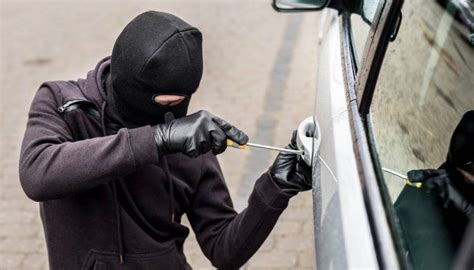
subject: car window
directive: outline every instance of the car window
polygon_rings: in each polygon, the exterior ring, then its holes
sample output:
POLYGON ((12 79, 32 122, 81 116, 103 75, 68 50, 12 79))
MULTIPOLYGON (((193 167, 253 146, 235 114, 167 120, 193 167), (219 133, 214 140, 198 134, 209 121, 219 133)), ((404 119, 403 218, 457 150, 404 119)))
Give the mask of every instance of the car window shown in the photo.
POLYGON ((379 0, 363 0, 362 3, 362 9, 361 13, 364 19, 369 22, 373 22, 377 9, 379 2, 383 2, 379 0))
POLYGON ((416 269, 446 269, 451 268, 468 217, 453 202, 448 200, 451 187, 465 198, 472 196, 474 170, 472 164, 474 132, 474 71, 473 1, 432 1, 412 0, 405 2, 402 10, 403 18, 397 39, 389 45, 378 79, 372 102, 369 116, 372 135, 383 178, 382 190, 386 190, 385 195, 394 204, 392 209, 408 262, 416 269), (408 173, 412 181, 407 184, 406 179, 408 173), (422 183, 420 187, 415 181, 422 183))
POLYGON ((360 7, 356 8, 358 11, 351 14, 351 28, 352 42, 353 52, 355 55, 356 64, 359 68, 360 64, 361 66, 364 49, 372 23, 377 11, 379 5, 383 5, 385 1, 381 0, 366 0, 360 2, 360 7))
POLYGON ((353 53, 355 54, 355 58, 357 62, 358 67, 362 62, 363 53, 365 44, 370 30, 370 26, 367 22, 363 20, 362 16, 355 13, 351 15, 351 27, 353 47, 353 53))

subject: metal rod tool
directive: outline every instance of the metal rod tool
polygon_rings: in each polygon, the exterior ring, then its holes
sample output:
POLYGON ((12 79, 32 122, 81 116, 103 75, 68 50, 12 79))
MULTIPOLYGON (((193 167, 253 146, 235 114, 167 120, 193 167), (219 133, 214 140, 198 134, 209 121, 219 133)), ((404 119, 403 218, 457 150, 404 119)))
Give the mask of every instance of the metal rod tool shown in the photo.
POLYGON ((277 147, 264 145, 260 144, 250 143, 243 145, 238 144, 233 141, 229 139, 227 139, 227 146, 228 146, 240 149, 246 149, 247 145, 249 147, 259 148, 264 149, 290 153, 299 155, 303 155, 304 151, 302 150, 295 150, 277 147))
POLYGON ((386 168, 382 168, 382 170, 388 173, 396 176, 400 178, 404 179, 406 185, 412 186, 417 188, 421 188, 422 187, 422 183, 420 182, 413 182, 406 176, 397 172, 386 168))

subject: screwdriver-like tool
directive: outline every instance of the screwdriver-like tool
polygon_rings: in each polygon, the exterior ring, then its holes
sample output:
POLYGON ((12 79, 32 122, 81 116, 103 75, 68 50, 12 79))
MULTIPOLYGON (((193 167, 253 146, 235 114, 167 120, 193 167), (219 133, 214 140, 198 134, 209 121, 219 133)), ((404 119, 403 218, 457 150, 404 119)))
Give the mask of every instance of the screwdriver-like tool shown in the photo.
POLYGON ((302 150, 295 150, 270 146, 252 143, 248 143, 244 145, 240 145, 229 139, 227 139, 227 146, 228 146, 240 149, 246 149, 247 145, 249 147, 253 147, 258 148, 272 150, 281 152, 285 152, 299 155, 303 155, 304 151, 302 150))
POLYGON ((406 176, 392 170, 386 168, 382 168, 382 170, 388 173, 396 176, 403 179, 405 182, 405 184, 413 187, 420 188, 422 187, 422 183, 420 182, 413 182, 406 176))

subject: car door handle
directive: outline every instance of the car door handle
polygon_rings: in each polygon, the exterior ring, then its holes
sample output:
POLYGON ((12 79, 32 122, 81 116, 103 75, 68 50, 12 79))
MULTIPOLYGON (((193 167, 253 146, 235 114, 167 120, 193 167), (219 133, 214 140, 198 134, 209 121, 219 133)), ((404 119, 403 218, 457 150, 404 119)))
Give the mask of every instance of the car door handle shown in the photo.
POLYGON ((314 120, 312 116, 303 120, 299 125, 297 131, 297 144, 298 148, 304 151, 302 157, 306 164, 310 166, 312 165, 312 160, 314 151, 319 151, 321 140, 321 134, 320 129, 318 123, 314 120))

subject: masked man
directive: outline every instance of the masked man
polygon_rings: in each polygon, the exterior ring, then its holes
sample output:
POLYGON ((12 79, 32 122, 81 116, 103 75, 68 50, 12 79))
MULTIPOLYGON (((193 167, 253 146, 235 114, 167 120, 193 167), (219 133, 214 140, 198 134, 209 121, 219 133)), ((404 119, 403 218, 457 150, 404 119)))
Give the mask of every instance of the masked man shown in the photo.
POLYGON ((422 182, 424 190, 437 194, 440 201, 445 209, 460 213, 468 219, 474 220, 474 129, 474 111, 468 111, 463 116, 454 131, 451 138, 446 162, 437 169, 430 169, 412 170, 408 172, 408 178, 415 182, 422 182))
MULTIPOLYGON (((239 214, 235 213, 216 155, 224 152, 227 138, 244 145, 249 138, 243 132, 224 120, 206 111, 202 111, 186 116, 191 96, 198 88, 202 74, 202 36, 199 30, 173 15, 150 11, 135 17, 122 32, 116 41, 110 58, 105 58, 84 79, 43 83, 32 102, 20 157, 20 180, 25 193, 32 199, 39 202, 48 250, 51 269, 189 269, 183 250, 183 244, 190 230, 180 223, 182 215, 186 214, 204 253, 217 268, 234 269, 244 264, 257 250, 268 235, 292 196, 311 187, 310 169, 293 154, 280 153, 269 170, 257 180, 246 209, 239 214)), ((296 148, 294 135, 288 148, 296 148)))

